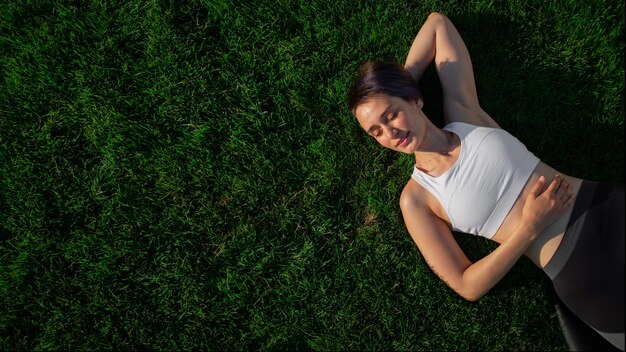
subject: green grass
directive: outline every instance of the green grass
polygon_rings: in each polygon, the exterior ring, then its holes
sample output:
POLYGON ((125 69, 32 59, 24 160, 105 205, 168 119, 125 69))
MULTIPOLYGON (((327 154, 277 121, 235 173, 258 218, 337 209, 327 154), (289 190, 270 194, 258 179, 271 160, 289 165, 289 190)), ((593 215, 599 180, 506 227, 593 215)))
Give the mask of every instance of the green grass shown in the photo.
MULTIPOLYGON (((0 7, 0 350, 44 350, 567 350, 542 274, 526 259, 520 260, 502 282, 480 301, 468 304, 430 272, 405 229, 398 208, 399 193, 410 175, 412 159, 382 149, 362 132, 345 106, 345 92, 360 63, 371 58, 403 61, 413 38, 429 12, 437 10, 449 16, 462 34, 472 55, 481 104, 499 123, 527 144, 530 150, 561 172, 597 181, 624 181, 624 6, 614 1, 427 1, 363 2, 319 0, 242 1, 56 1, 3 1, 0 7)), ((427 112, 440 122, 440 89, 433 69, 422 80, 427 112)), ((459 233, 457 237, 470 258, 477 259, 495 247, 488 241, 459 233)))

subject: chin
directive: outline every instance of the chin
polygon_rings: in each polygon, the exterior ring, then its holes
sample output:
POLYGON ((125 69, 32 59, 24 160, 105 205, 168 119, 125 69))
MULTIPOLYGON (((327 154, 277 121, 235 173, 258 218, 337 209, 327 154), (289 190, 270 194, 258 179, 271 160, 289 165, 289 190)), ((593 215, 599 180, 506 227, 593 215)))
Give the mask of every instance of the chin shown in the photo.
POLYGON ((409 150, 405 148, 401 149, 392 149, 393 151, 398 152, 403 154, 412 155, 413 153, 413 152, 409 150))

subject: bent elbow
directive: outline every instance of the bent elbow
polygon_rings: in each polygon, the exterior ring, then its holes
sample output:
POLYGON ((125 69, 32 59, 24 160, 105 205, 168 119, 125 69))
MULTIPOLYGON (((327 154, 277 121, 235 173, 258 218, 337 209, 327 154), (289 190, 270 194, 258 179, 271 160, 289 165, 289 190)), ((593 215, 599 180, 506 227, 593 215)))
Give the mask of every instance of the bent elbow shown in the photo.
POLYGON ((443 14, 439 12, 432 12, 428 15, 428 19, 432 21, 445 21, 447 17, 443 14))
POLYGON ((482 297, 478 296, 462 296, 464 299, 470 302, 476 302, 482 297))
POLYGON ((431 17, 438 17, 440 18, 444 16, 442 13, 436 11, 432 11, 434 12, 429 13, 428 17, 430 18, 431 17))
POLYGON ((470 290, 457 290, 457 292, 461 297, 470 302, 476 302, 481 298, 485 295, 483 294, 485 293, 473 292, 470 290))

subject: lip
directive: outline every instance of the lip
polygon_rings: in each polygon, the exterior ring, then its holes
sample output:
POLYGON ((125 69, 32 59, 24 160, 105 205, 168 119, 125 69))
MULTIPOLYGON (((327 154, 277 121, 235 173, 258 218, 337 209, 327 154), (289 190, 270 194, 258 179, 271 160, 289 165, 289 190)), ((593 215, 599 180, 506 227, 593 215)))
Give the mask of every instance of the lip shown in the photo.
POLYGON ((410 132, 407 131, 406 135, 400 140, 396 146, 397 147, 403 147, 407 145, 408 144, 410 132))

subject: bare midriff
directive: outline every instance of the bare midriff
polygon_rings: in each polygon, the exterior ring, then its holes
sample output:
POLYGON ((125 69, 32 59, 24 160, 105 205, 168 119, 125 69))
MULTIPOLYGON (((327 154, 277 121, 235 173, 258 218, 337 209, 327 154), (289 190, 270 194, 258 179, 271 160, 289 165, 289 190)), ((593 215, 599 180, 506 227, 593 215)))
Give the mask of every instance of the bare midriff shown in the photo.
MULTIPOLYGON (((550 183, 556 174, 562 175, 570 184, 570 188, 573 193, 574 202, 583 180, 563 174, 540 161, 533 171, 504 221, 491 239, 500 244, 506 241, 516 228, 521 220, 522 212, 524 206, 527 198, 533 186, 540 176, 546 177, 546 187, 550 183)), ((544 268, 550 260, 558 248, 560 244, 568 224, 573 208, 573 201, 572 204, 559 219, 544 229, 524 253, 534 264, 540 268, 544 268)))

